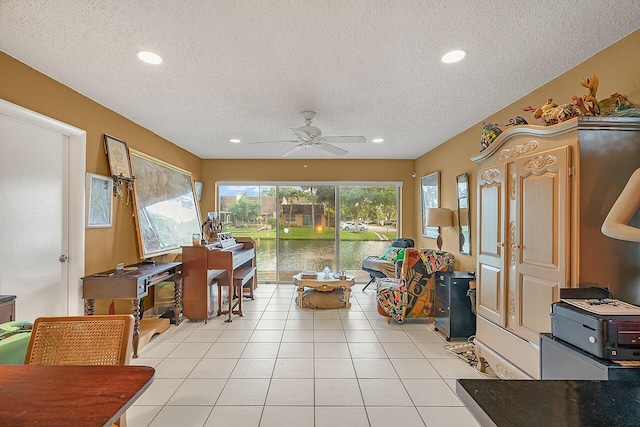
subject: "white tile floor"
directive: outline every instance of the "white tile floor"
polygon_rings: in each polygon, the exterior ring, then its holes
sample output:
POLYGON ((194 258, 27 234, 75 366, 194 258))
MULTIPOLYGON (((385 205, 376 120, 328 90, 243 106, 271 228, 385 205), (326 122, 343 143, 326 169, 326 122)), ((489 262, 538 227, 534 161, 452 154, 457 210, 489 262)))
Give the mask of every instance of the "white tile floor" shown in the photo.
POLYGON ((126 413, 129 427, 149 426, 320 427, 352 427, 401 425, 405 427, 479 426, 455 393, 455 378, 482 378, 481 374, 460 359, 444 350, 445 340, 423 319, 409 319, 402 325, 389 323, 377 313, 374 290, 361 291, 362 285, 355 286, 350 309, 328 310, 299 309, 296 305, 293 285, 262 285, 256 288, 254 301, 245 300, 243 305, 244 317, 234 316, 232 324, 223 323, 224 316, 211 318, 207 324, 187 320, 152 339, 131 363, 152 366, 156 369, 156 380, 126 413))

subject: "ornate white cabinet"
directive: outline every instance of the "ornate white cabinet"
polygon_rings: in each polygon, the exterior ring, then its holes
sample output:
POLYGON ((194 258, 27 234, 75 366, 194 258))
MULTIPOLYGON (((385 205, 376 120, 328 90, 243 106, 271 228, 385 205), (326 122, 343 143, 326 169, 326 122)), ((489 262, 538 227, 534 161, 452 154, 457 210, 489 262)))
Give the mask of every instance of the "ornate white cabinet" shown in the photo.
POLYGON ((559 298, 559 288, 573 286, 571 281, 576 245, 575 229, 577 200, 577 179, 578 167, 572 162, 577 159, 578 141, 578 121, 574 119, 551 127, 533 126, 518 126, 505 131, 484 151, 471 160, 478 163, 477 184, 478 253, 477 258, 477 305, 478 321, 476 341, 478 355, 486 359, 498 375, 504 378, 539 378, 539 332, 550 332, 550 304, 559 298))
MULTIPOLYGON (((624 117, 581 117, 553 126, 515 126, 505 131, 486 149, 471 160, 478 163, 477 184, 477 225, 478 244, 477 267, 477 330, 476 341, 478 355, 486 359, 498 375, 504 378, 540 378, 539 333, 550 333, 550 304, 559 298, 560 288, 597 286, 609 288, 615 298, 640 305, 640 269, 638 244, 609 238, 600 232, 602 222, 633 172, 640 167, 640 119, 624 117)), ((628 221, 631 226, 640 227, 640 210, 628 221)))

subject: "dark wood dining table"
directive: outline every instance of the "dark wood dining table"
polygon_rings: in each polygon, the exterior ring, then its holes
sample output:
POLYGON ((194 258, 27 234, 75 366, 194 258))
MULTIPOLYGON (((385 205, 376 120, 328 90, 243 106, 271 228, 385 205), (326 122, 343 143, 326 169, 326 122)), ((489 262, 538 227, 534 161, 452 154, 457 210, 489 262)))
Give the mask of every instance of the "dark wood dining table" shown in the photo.
POLYGON ((32 365, 0 365, 0 389, 3 393, 3 402, 0 406, 0 425, 4 427, 33 426, 111 426, 153 382, 155 372, 154 368, 146 366, 54 366, 32 365))

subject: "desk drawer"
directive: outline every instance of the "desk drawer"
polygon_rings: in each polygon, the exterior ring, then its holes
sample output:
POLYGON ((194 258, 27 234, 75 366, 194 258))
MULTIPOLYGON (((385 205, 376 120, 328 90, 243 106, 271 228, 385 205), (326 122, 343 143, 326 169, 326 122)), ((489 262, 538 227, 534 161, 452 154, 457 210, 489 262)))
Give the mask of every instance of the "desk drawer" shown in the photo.
POLYGON ((434 311, 435 309, 434 327, 441 331, 445 336, 448 340, 450 337, 451 320, 450 315, 450 308, 447 303, 443 300, 439 298, 435 298, 434 311))
POLYGON ((436 273, 435 282, 435 294, 437 298, 440 298, 445 301, 449 301, 449 293, 450 293, 448 280, 446 280, 446 276, 441 273, 436 273))

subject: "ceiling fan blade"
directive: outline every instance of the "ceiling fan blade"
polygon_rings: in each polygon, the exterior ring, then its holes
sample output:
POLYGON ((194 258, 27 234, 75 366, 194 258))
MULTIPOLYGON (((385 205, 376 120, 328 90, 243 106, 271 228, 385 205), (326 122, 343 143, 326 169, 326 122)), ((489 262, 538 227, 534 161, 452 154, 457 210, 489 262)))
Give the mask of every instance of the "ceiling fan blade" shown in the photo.
POLYGON ((315 142, 312 146, 323 150, 324 150, 338 156, 342 156, 347 154, 349 152, 348 151, 330 144, 322 142, 315 142))
POLYGON ((302 143, 299 144, 293 147, 280 156, 282 157, 287 157, 300 150, 305 145, 302 143))
POLYGON ((363 136, 323 136, 319 139, 325 140, 332 143, 365 143, 367 139, 363 136))
POLYGON ((264 141, 250 142, 246 143, 249 145, 254 144, 275 143, 299 143, 299 141, 297 140, 291 140, 287 141, 264 141))
POLYGON ((291 129, 298 138, 303 141, 306 141, 310 139, 310 137, 307 133, 294 128, 291 128, 291 129))

